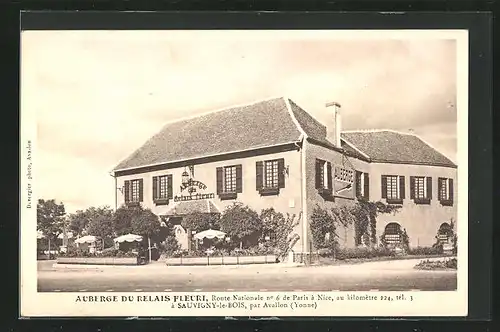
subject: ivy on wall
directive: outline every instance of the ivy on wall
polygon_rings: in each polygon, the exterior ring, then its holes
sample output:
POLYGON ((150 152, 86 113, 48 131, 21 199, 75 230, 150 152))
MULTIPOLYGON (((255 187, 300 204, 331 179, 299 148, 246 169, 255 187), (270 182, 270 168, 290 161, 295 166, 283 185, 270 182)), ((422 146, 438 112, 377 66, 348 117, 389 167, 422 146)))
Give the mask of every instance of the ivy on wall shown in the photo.
POLYGON ((314 246, 318 249, 336 247, 338 238, 337 229, 340 227, 348 227, 354 225, 355 235, 355 243, 358 245, 363 244, 367 246, 371 246, 377 244, 376 225, 377 216, 381 214, 394 214, 398 212, 401 207, 397 205, 386 204, 380 201, 374 202, 363 200, 359 200, 352 205, 341 206, 333 208, 329 211, 316 205, 311 216, 311 232, 314 246))

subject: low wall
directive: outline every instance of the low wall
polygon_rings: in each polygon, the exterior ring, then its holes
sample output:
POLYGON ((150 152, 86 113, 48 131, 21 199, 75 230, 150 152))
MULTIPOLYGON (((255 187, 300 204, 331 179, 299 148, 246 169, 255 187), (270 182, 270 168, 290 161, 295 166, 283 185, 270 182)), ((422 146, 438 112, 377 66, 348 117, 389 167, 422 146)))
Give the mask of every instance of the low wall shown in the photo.
POLYGON ((167 258, 165 259, 166 265, 174 266, 185 265, 238 265, 259 264, 263 264, 276 263, 278 257, 274 255, 264 255, 262 256, 222 256, 200 257, 189 257, 167 258))
POLYGON ((139 259, 136 257, 123 257, 117 258, 119 257, 57 257, 57 264, 78 264, 101 265, 139 265, 139 259))

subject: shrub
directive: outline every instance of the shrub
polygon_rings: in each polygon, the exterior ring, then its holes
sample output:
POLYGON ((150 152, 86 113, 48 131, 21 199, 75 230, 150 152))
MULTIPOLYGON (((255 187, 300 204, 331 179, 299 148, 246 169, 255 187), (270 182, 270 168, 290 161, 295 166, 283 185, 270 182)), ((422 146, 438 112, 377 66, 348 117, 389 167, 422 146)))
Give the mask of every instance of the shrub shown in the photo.
POLYGON ((420 262, 414 267, 415 269, 426 270, 430 270, 451 269, 457 269, 457 259, 453 258, 454 259, 440 260, 432 261, 428 260, 424 260, 420 262))
POLYGON ((431 247, 419 247, 411 248, 408 253, 411 255, 435 255, 442 254, 443 252, 442 245, 435 245, 431 247))
POLYGON ((335 250, 334 254, 336 259, 342 260, 351 259, 367 259, 381 257, 391 257, 395 255, 394 251, 388 249, 384 247, 376 247, 372 248, 368 247, 361 247, 357 248, 347 248, 339 249, 335 250))

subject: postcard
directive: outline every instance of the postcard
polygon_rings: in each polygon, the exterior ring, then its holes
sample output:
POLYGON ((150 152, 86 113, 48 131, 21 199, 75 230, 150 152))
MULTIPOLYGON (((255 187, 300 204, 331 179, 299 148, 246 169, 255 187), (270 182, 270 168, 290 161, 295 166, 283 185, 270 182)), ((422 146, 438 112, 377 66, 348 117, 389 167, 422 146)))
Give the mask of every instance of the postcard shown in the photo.
POLYGON ((30 30, 21 32, 21 222, 21 313, 22 317, 183 316, 279 317, 296 316, 375 316, 386 317, 437 316, 463 316, 467 315, 468 153, 468 37, 467 30, 122 30, 30 30))

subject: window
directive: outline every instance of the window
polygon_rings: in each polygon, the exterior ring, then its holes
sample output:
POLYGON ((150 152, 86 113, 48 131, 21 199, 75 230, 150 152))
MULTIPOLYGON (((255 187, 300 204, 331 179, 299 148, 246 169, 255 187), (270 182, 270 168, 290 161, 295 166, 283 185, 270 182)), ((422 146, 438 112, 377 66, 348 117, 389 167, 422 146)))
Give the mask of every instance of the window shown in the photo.
POLYGON ((164 175, 160 176, 153 176, 153 200, 156 205, 168 204, 168 200, 173 197, 172 188, 172 175, 164 175))
POLYGON ((234 199, 237 197, 237 193, 242 193, 242 165, 231 165, 233 166, 218 167, 216 177, 217 175, 217 193, 221 199, 234 199))
POLYGON ((143 201, 143 180, 141 179, 135 179, 133 180, 126 180, 124 185, 124 189, 125 203, 138 203, 143 201))
POLYGON ((332 167, 331 163, 320 159, 316 159, 316 172, 315 176, 316 182, 316 188, 320 195, 332 196, 332 167))
POLYGON ((356 171, 356 196, 360 199, 369 200, 369 174, 364 172, 356 171))
POLYGON ((410 198, 413 199, 416 204, 430 204, 432 196, 432 177, 414 176, 410 176, 410 198))
POLYGON ((285 174, 284 159, 277 159, 275 160, 260 161, 256 162, 256 189, 263 195, 274 195, 279 194, 280 189, 285 187, 285 174))
POLYGON ((387 203, 392 204, 401 204, 405 198, 405 176, 389 175, 382 175, 382 198, 386 199, 387 203))
POLYGON ((272 161, 267 161, 265 162, 264 175, 264 187, 269 188, 277 188, 278 186, 278 163, 277 159, 272 161))
POLYGON ((224 189, 223 187, 224 192, 236 192, 236 169, 235 165, 230 167, 225 167, 224 170, 224 180, 223 178, 224 184, 224 189))
POLYGON ((453 205, 453 196, 454 192, 453 183, 453 179, 449 178, 438 178, 438 198, 440 202, 442 205, 451 206, 453 205))
POLYGON ((384 235, 384 241, 385 241, 387 245, 391 246, 392 245, 396 245, 400 244, 402 240, 401 235, 401 227, 398 223, 394 222, 390 222, 392 223, 387 224, 385 228, 384 235))

